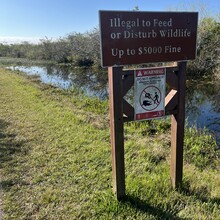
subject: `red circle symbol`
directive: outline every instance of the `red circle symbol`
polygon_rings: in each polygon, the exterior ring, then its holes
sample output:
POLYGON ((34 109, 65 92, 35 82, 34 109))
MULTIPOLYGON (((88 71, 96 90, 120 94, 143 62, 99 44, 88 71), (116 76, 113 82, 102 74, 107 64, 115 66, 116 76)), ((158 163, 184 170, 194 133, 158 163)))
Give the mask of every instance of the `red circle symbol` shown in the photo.
POLYGON ((155 86, 148 86, 141 92, 139 101, 142 108, 147 111, 151 111, 154 110, 160 105, 161 101, 161 91, 155 86))

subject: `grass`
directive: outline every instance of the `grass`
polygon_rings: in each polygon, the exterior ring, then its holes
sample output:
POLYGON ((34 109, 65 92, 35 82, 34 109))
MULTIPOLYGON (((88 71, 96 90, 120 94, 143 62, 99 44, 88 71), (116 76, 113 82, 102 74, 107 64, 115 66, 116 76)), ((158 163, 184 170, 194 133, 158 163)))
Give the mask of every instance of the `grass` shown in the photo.
POLYGON ((170 119, 129 123, 125 124, 125 155, 127 198, 119 202, 115 200, 111 190, 111 157, 108 107, 108 103, 87 97, 73 91, 63 91, 50 86, 41 84, 37 79, 25 76, 20 73, 13 73, 8 70, 0 69, 0 167, 1 183, 3 194, 3 205, 4 219, 120 219, 220 219, 220 171, 219 152, 212 136, 206 132, 199 132, 195 128, 187 129, 185 139, 186 147, 184 161, 184 168, 183 189, 175 191, 171 188, 169 178, 170 142, 170 119))

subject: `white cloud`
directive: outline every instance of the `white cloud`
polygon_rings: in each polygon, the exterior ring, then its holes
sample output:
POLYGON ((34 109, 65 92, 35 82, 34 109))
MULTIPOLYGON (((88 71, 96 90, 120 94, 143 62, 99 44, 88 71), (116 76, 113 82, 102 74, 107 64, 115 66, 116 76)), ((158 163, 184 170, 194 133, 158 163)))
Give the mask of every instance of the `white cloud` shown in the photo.
POLYGON ((0 43, 7 44, 18 44, 24 42, 24 41, 35 44, 39 43, 42 38, 32 37, 14 37, 16 36, 12 37, 8 36, 8 37, 6 36, 2 37, 4 36, 0 36, 0 43))

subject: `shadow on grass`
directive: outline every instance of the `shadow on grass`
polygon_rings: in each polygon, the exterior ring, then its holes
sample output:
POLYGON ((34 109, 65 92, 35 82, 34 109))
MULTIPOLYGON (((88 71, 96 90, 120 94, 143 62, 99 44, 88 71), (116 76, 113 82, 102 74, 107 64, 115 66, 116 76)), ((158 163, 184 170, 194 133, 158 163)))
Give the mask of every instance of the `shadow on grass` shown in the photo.
POLYGON ((13 157, 16 153, 17 154, 23 155, 27 153, 27 149, 23 147, 25 143, 25 141, 16 139, 16 134, 12 133, 10 133, 7 129, 10 124, 7 122, 1 119, 0 120, 0 159, 1 163, 0 164, 0 168, 2 168, 6 166, 9 166, 8 162, 10 161, 10 166, 14 165, 13 164, 13 157))
POLYGON ((7 128, 10 124, 1 119, 0 120, 0 159, 1 163, 0 164, 0 168, 2 168, 4 167, 4 163, 8 163, 7 162, 12 160, 13 155, 19 153, 23 152, 22 147, 22 146, 25 142, 20 140, 16 140, 16 134, 11 133, 7 131, 7 128))
POLYGON ((201 186, 198 188, 191 189, 190 187, 190 183, 189 181, 185 181, 181 190, 180 189, 180 193, 187 196, 193 197, 196 199, 194 200, 199 200, 203 203, 211 203, 212 205, 216 204, 220 205, 220 194, 218 197, 212 198, 211 197, 211 193, 207 186, 201 186))
POLYGON ((174 220, 183 220, 183 218, 180 218, 175 215, 175 213, 173 213, 170 211, 166 211, 163 209, 162 208, 153 206, 147 203, 147 202, 140 199, 136 197, 130 195, 126 195, 126 197, 121 200, 122 203, 126 203, 126 205, 131 206, 129 207, 134 208, 138 210, 149 214, 154 216, 155 218, 159 220, 160 219, 167 220, 165 219, 174 220))
MULTIPOLYGON (((17 166, 18 166, 17 161, 15 158, 16 154, 21 156, 27 153, 27 149, 23 148, 25 141, 20 140, 16 140, 16 134, 10 133, 7 128, 10 124, 4 120, 0 119, 0 159, 1 163, 0 164, 0 168, 4 170, 4 172, 10 174, 10 175, 14 173, 17 166)), ((1 187, 5 190, 7 190, 13 185, 17 184, 18 180, 12 179, 14 180, 9 180, 1 181, 0 183, 1 187)), ((19 180, 19 184, 24 184, 22 183, 21 183, 19 180)))

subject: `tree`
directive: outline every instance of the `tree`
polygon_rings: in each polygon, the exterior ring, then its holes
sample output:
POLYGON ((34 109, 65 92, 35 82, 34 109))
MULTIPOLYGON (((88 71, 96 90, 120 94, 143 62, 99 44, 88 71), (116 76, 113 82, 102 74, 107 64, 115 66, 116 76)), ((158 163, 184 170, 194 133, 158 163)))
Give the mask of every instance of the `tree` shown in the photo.
POLYGON ((218 67, 220 63, 220 23, 215 20, 214 18, 208 17, 207 18, 203 18, 200 22, 198 30, 197 47, 197 57, 195 61, 190 61, 189 66, 190 74, 196 76, 202 76, 206 74, 214 74, 214 72, 218 67))

